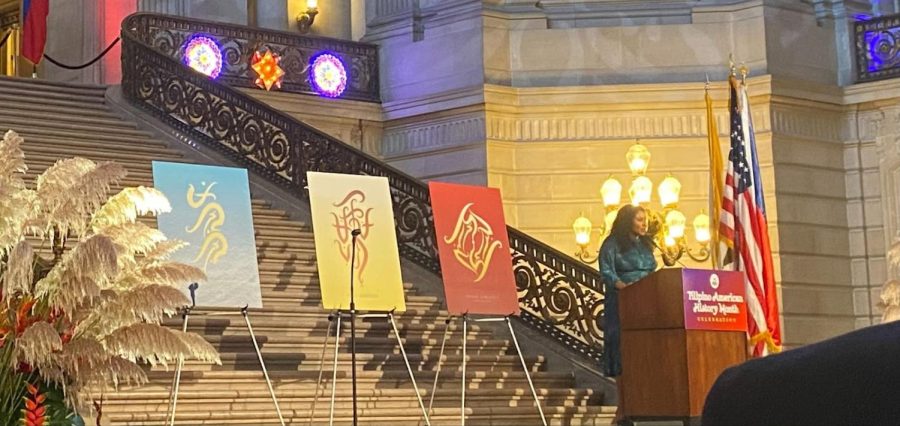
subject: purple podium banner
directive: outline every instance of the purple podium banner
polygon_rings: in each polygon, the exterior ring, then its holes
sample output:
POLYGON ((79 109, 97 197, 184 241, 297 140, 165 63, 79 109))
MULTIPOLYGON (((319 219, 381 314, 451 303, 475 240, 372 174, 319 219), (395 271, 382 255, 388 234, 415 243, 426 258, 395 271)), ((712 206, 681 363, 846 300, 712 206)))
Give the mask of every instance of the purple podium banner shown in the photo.
POLYGON ((683 277, 685 328, 691 330, 747 331, 747 313, 746 309, 743 272, 691 269, 683 269, 683 277))

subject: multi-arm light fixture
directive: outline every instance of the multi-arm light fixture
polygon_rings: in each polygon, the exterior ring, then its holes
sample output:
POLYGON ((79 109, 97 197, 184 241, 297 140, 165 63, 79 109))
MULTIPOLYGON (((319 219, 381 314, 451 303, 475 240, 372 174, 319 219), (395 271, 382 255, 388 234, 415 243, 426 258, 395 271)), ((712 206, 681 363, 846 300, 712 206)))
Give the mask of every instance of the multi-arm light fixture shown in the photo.
MULTIPOLYGON (((658 185, 657 190, 661 210, 650 209, 653 187, 653 183, 646 175, 651 156, 649 151, 643 144, 635 143, 626 153, 626 160, 633 177, 628 193, 631 204, 643 206, 648 211, 649 233, 659 249, 663 262, 668 266, 672 266, 685 255, 698 262, 704 262, 710 258, 709 242, 711 237, 709 216, 702 212, 692 220, 695 239, 701 246, 695 250, 689 247, 685 235, 687 218, 677 207, 682 185, 674 176, 669 175, 658 185)), ((606 211, 604 220, 599 226, 601 239, 608 235, 621 203, 623 185, 611 175, 600 188, 601 198, 606 211)), ((593 227, 592 221, 582 214, 573 224, 576 243, 580 249, 574 254, 584 263, 595 263, 598 259, 588 251, 593 227)))

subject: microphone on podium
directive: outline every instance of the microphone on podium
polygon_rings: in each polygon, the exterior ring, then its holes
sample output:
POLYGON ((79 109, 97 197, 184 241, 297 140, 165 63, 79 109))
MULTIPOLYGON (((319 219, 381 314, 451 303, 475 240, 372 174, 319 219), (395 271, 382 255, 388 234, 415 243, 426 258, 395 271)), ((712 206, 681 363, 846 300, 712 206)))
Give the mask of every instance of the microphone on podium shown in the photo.
POLYGON ((361 230, 357 228, 351 231, 351 235, 355 237, 355 236, 359 236, 361 234, 361 230))

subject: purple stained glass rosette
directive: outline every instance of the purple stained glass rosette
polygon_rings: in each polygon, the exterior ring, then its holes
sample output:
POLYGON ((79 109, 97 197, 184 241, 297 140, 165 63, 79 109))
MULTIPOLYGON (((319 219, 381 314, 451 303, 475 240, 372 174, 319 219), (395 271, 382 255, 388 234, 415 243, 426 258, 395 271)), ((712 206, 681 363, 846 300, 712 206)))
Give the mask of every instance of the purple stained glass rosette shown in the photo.
POLYGON ((221 72, 223 62, 221 50, 215 40, 205 35, 195 35, 186 42, 184 49, 183 63, 189 67, 213 79, 217 78, 221 72))
POLYGON ((347 72, 342 60, 336 55, 331 53, 323 52, 312 57, 310 63, 309 81, 313 89, 319 94, 326 97, 335 98, 341 96, 344 92, 346 88, 348 79, 347 72))
POLYGON ((895 67, 900 63, 900 59, 898 47, 898 36, 900 36, 900 28, 888 28, 877 31, 865 32, 865 38, 869 61, 867 65, 868 72, 876 72, 895 67))

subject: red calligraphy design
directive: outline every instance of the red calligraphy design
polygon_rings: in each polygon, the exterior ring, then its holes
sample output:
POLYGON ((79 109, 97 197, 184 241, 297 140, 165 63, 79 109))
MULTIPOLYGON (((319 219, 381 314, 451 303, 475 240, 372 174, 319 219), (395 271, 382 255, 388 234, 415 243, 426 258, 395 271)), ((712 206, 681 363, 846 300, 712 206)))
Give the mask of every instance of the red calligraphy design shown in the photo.
POLYGON ((355 264, 354 268, 359 284, 363 284, 363 273, 368 263, 369 255, 366 240, 374 224, 370 218, 373 208, 366 208, 364 204, 366 199, 365 193, 360 190, 353 190, 346 195, 342 201, 332 204, 336 208, 332 211, 333 225, 336 232, 336 238, 334 242, 338 247, 341 255, 345 261, 349 262, 353 252, 351 231, 358 228, 361 232, 357 239, 355 264))

